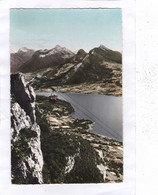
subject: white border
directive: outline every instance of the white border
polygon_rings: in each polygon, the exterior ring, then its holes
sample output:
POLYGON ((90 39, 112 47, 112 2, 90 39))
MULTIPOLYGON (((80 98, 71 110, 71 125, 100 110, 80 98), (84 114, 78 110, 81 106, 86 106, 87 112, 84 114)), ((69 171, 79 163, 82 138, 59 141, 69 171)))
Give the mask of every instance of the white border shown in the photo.
POLYGON ((133 0, 111 1, 68 1, 32 0, 22 1, 16 0, 6 0, 4 1, 0 1, 0 23, 1 21, 0 37, 0 111, 0 160, 0 184, 0 194, 7 195, 13 194, 20 195, 31 195, 36 193, 39 195, 51 194, 58 195, 64 194, 65 195, 85 195, 89 194, 94 195, 105 195, 105 193, 116 195, 129 195, 135 194, 135 3, 133 0), (9 99, 10 93, 9 89, 10 85, 9 72, 10 67, 9 63, 9 8, 122 8, 123 28, 123 105, 124 149, 124 179, 123 183, 113 184, 67 184, 58 185, 60 184, 40 185, 12 185, 10 181, 10 124, 9 99))

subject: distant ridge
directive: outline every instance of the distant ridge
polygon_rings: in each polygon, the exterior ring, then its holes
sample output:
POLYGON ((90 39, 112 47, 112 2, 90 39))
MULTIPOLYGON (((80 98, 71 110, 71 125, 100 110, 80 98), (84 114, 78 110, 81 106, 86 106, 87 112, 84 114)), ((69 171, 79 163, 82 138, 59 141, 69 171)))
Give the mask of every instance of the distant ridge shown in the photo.
MULTIPOLYGON (((94 61, 98 60, 101 58, 106 61, 120 63, 122 63, 122 55, 120 52, 112 50, 102 44, 100 44, 100 46, 94 48, 87 53, 82 49, 81 49, 76 52, 75 53, 65 47, 58 45, 51 49, 42 49, 35 51, 26 47, 23 47, 19 49, 16 53, 11 53, 11 71, 12 73, 17 72, 23 72, 23 73, 39 71, 39 70, 61 66, 67 62, 76 63, 81 61, 81 57, 89 56, 93 56, 93 52, 97 54, 95 57, 94 61)), ((50 73, 51 76, 54 73, 50 73)))
POLYGON ((103 45, 100 45, 100 46, 93 49, 89 51, 89 53, 85 56, 84 56, 77 69, 71 77, 70 76, 67 82, 70 84, 77 84, 87 82, 95 82, 100 80, 107 79, 111 77, 113 73, 112 68, 109 68, 109 63, 110 65, 110 66, 116 63, 121 64, 122 62, 122 56, 120 52, 114 51, 109 49, 103 45))
POLYGON ((35 52, 31 59, 22 65, 19 69, 19 71, 26 73, 27 72, 33 72, 38 70, 55 66, 58 66, 64 64, 68 59, 72 58, 75 54, 71 51, 68 49, 64 47, 59 46, 61 45, 56 45, 53 49, 47 50, 48 49, 43 50, 39 50, 35 52))
POLYGON ((27 47, 23 47, 21 48, 16 52, 12 52, 10 55, 11 67, 11 71, 12 73, 17 72, 18 72, 21 65, 30 59, 35 52, 33 49, 28 49, 27 47))

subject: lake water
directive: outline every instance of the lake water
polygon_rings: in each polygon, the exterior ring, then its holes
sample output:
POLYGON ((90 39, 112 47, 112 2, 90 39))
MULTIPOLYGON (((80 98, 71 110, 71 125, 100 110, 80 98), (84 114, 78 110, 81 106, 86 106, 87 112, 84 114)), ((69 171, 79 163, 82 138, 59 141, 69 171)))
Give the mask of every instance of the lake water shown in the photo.
MULTIPOLYGON (((89 132, 99 135, 122 141, 122 97, 118 97, 102 95, 89 94, 69 93, 57 93, 59 99, 64 100, 70 103, 73 107, 75 111, 71 116, 75 118, 82 119, 88 119, 94 122, 94 124, 89 132)), ((50 93, 44 92, 37 93, 37 95, 51 96, 50 95, 50 93)))

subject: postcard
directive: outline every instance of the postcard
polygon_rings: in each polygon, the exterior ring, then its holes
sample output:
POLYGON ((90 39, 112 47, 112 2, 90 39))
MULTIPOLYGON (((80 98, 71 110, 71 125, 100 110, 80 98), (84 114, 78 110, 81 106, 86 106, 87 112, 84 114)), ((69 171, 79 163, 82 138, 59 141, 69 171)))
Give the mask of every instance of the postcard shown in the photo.
POLYGON ((106 6, 92 5, 81 5, 45 6, 9 6, 9 31, 8 38, 9 42, 8 69, 6 85, 10 77, 9 86, 10 90, 8 101, 10 111, 6 108, 11 123, 4 122, 4 127, 7 123, 8 134, 7 141, 10 143, 8 147, 10 151, 8 177, 10 191, 25 188, 25 194, 30 190, 37 189, 41 195, 43 190, 48 189, 47 193, 63 194, 68 189, 70 195, 81 187, 82 195, 94 190, 94 194, 107 192, 124 195, 127 191, 134 192, 135 173, 134 166, 134 142, 135 137, 134 118, 134 94, 135 90, 134 83, 135 64, 134 51, 134 12, 134 6, 127 5, 116 1, 116 5, 106 2, 106 6))
POLYGON ((11 43, 11 148, 11 152, 12 182, 16 184, 31 184, 74 183, 101 183, 122 182, 123 178, 122 106, 122 24, 121 9, 10 9, 11 43))

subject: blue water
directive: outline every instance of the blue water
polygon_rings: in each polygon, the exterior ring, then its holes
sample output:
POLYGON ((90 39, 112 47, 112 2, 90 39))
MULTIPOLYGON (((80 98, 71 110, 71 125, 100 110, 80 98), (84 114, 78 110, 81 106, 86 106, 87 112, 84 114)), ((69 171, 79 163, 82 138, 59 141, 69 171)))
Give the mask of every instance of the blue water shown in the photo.
MULTIPOLYGON (((122 97, 118 97, 102 95, 90 94, 69 93, 57 93, 59 99, 64 100, 70 103, 73 107, 75 111, 71 116, 75 118, 82 119, 87 119, 93 121, 94 123, 90 132, 99 135, 118 140, 118 141, 122 141, 122 97)), ((40 92, 36 94, 38 95, 50 96, 50 93, 44 92, 40 92)))

